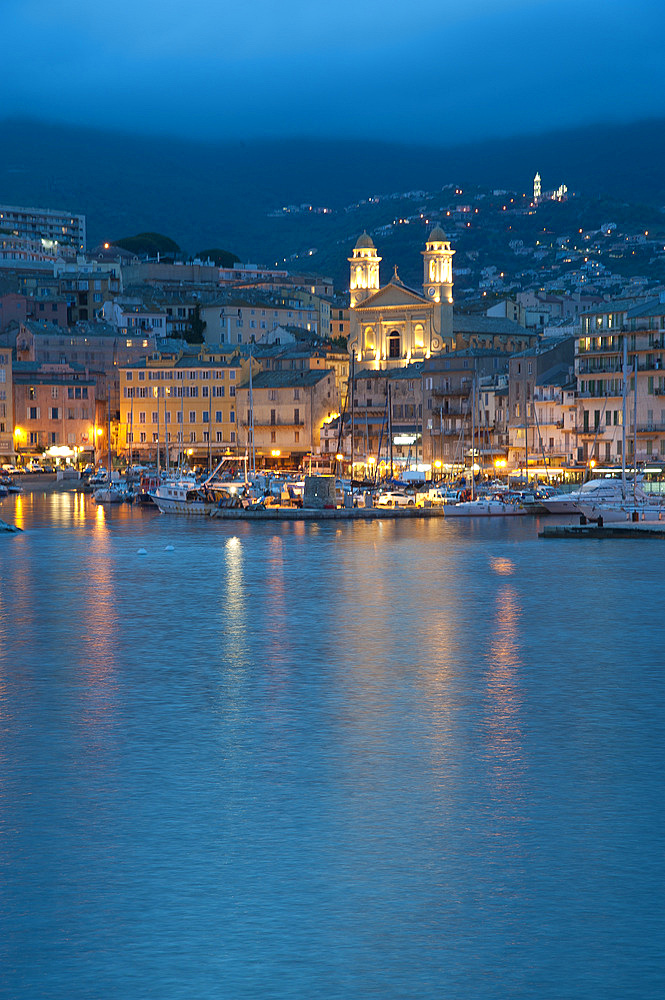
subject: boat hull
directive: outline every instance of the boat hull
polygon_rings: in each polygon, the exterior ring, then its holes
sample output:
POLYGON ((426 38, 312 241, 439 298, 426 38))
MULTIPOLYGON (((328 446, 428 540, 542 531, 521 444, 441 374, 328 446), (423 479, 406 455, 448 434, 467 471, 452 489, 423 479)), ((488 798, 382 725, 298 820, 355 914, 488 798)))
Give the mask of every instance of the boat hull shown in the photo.
POLYGON ((151 492, 150 498, 162 513, 186 515, 189 516, 209 516, 216 505, 213 503, 207 503, 203 501, 188 501, 185 499, 181 499, 159 496, 151 492))
POLYGON ((523 507, 512 504, 505 504, 494 501, 484 501, 471 501, 453 505, 446 505, 444 509, 446 518, 453 517, 481 517, 504 516, 518 516, 526 513, 523 507))
POLYGON ((618 505, 598 505, 579 503, 576 511, 590 521, 597 521, 601 516, 604 524, 624 522, 636 520, 640 522, 665 522, 665 507, 658 505, 640 504, 634 505, 629 503, 618 505))

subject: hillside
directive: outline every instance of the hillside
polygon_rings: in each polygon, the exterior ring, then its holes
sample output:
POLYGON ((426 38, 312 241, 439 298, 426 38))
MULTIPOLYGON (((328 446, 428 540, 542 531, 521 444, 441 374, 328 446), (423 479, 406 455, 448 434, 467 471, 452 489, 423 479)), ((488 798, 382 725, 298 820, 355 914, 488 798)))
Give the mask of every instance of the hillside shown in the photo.
MULTIPOLYGON (((14 121, 3 123, 0 165, 0 202, 70 208, 87 214, 89 245, 139 232, 163 231, 192 253, 203 246, 225 247, 243 259, 271 264, 299 254, 291 265, 336 273, 345 268, 349 242, 362 228, 386 225, 408 208, 410 213, 420 206, 429 214, 449 203, 437 193, 448 183, 530 193, 533 175, 539 169, 546 189, 565 182, 571 191, 582 192, 586 211, 593 217, 593 200, 601 199, 603 211, 624 202, 641 202, 647 218, 665 203, 665 119, 624 126, 603 126, 454 147, 413 147, 376 143, 301 140, 253 142, 216 145, 164 138, 147 138, 87 129, 14 121), (297 213, 277 214, 282 206, 305 203, 332 209, 331 214, 297 213), (377 204, 361 204, 371 196, 413 191, 433 193, 430 198, 381 199, 377 204)), ((421 233, 408 232, 390 245, 395 256, 422 243, 421 233)))

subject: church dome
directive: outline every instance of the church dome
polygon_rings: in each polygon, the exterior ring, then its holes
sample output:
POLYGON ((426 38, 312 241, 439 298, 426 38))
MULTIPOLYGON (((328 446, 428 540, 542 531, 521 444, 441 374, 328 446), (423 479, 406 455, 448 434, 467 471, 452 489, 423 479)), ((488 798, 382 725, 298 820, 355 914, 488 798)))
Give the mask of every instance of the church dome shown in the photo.
POLYGON ((433 229, 430 234, 427 242, 442 242, 447 241, 447 237, 441 227, 437 225, 433 229))
POLYGON ((370 236, 369 236, 366 231, 359 237, 354 249, 375 249, 375 246, 370 236))

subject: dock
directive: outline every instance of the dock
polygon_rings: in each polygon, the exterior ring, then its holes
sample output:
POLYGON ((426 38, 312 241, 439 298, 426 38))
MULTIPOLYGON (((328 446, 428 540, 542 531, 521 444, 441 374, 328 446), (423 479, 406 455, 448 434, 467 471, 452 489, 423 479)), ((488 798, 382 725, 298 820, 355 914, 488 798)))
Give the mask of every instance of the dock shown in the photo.
POLYGON ((310 520, 314 521, 335 520, 356 520, 367 521, 393 519, 436 518, 444 518, 443 507, 400 507, 306 508, 269 507, 260 510, 250 509, 217 507, 209 515, 215 519, 257 521, 279 521, 310 520))
POLYGON ((594 523, 588 523, 584 525, 559 525, 545 526, 537 537, 542 538, 665 538, 665 523, 619 522, 619 523, 599 525, 594 523))

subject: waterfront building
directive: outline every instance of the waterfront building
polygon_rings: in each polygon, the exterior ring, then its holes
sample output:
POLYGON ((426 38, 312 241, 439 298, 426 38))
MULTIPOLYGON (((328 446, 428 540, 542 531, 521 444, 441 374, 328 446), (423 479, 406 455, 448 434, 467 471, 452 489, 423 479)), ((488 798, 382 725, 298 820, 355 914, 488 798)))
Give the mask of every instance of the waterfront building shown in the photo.
POLYGON ((90 377, 84 366, 65 362, 40 364, 30 360, 13 362, 14 444, 16 453, 25 460, 29 456, 37 456, 44 453, 50 457, 64 457, 73 460, 80 456, 89 459, 94 457, 96 435, 95 428, 105 426, 104 412, 98 412, 95 379, 90 377))
MULTIPOLYGON (((536 384, 548 384, 548 378, 562 379, 564 384, 568 381, 574 360, 575 339, 571 337, 561 338, 544 338, 533 347, 512 356, 508 361, 509 383, 508 407, 509 411, 509 434, 508 467, 513 470, 523 468, 526 460, 525 456, 541 456, 538 464, 542 466, 542 434, 539 435, 533 404, 536 384)), ((572 454, 573 446, 571 439, 576 430, 569 423, 565 426, 562 454, 572 454)))
POLYGON ((0 345, 0 463, 12 460, 14 456, 14 438, 13 403, 12 352, 10 347, 0 345))
POLYGON ((266 335, 253 349, 254 356, 260 361, 263 369, 267 371, 320 370, 333 370, 335 375, 335 387, 333 409, 337 411, 341 409, 347 391, 349 372, 349 356, 346 351, 328 342, 312 340, 296 328, 284 328, 278 327, 266 335))
POLYGON ((578 461, 619 464, 622 460, 623 359, 624 339, 627 344, 628 364, 626 446, 626 460, 643 464, 665 463, 665 295, 636 305, 633 301, 611 301, 582 315, 582 332, 575 343, 575 374, 577 382, 578 461))
POLYGON ((86 251, 86 220, 85 215, 55 209, 0 205, 0 229, 34 241, 44 241, 45 245, 53 247, 60 245, 72 247, 80 251, 86 251))
POLYGON ((423 400, 424 404, 423 441, 423 459, 425 463, 445 472, 450 472, 474 461, 484 469, 491 469, 495 462, 505 459, 507 442, 506 435, 507 413, 506 397, 508 357, 504 351, 473 348, 430 360, 423 365, 423 400))
MULTIPOLYGON (((551 370, 538 379, 534 388, 533 405, 534 415, 532 437, 533 448, 529 460, 529 466, 545 470, 545 475, 561 476, 564 470, 573 467, 577 464, 578 435, 577 430, 577 407, 576 384, 569 365, 561 365, 551 370)), ((513 454, 513 461, 522 464, 526 459, 526 455, 520 462, 519 455, 513 454)))
POLYGON ((238 402, 240 438, 239 443, 243 451, 251 451, 251 428, 253 422, 256 465, 284 465, 297 468, 309 455, 320 453, 321 427, 335 414, 335 374, 333 370, 304 368, 304 370, 282 370, 262 371, 253 376, 250 401, 249 379, 245 379, 238 389, 238 402))
POLYGON ((151 335, 141 334, 123 337, 117 329, 105 323, 81 323, 74 327, 62 328, 51 323, 29 320, 19 325, 15 343, 17 359, 35 364, 58 365, 66 364, 81 365, 95 381, 97 399, 110 401, 111 411, 116 419, 119 409, 119 384, 118 367, 144 358, 155 351, 155 338, 151 335))
POLYGON ((185 451, 191 464, 212 462, 226 453, 237 453, 239 445, 237 388, 249 371, 249 360, 236 350, 213 349, 204 346, 200 349, 155 350, 149 357, 119 366, 120 380, 120 412, 119 449, 127 455, 131 448, 134 458, 142 461, 155 460, 158 450, 164 462, 167 448, 172 461, 185 451))

